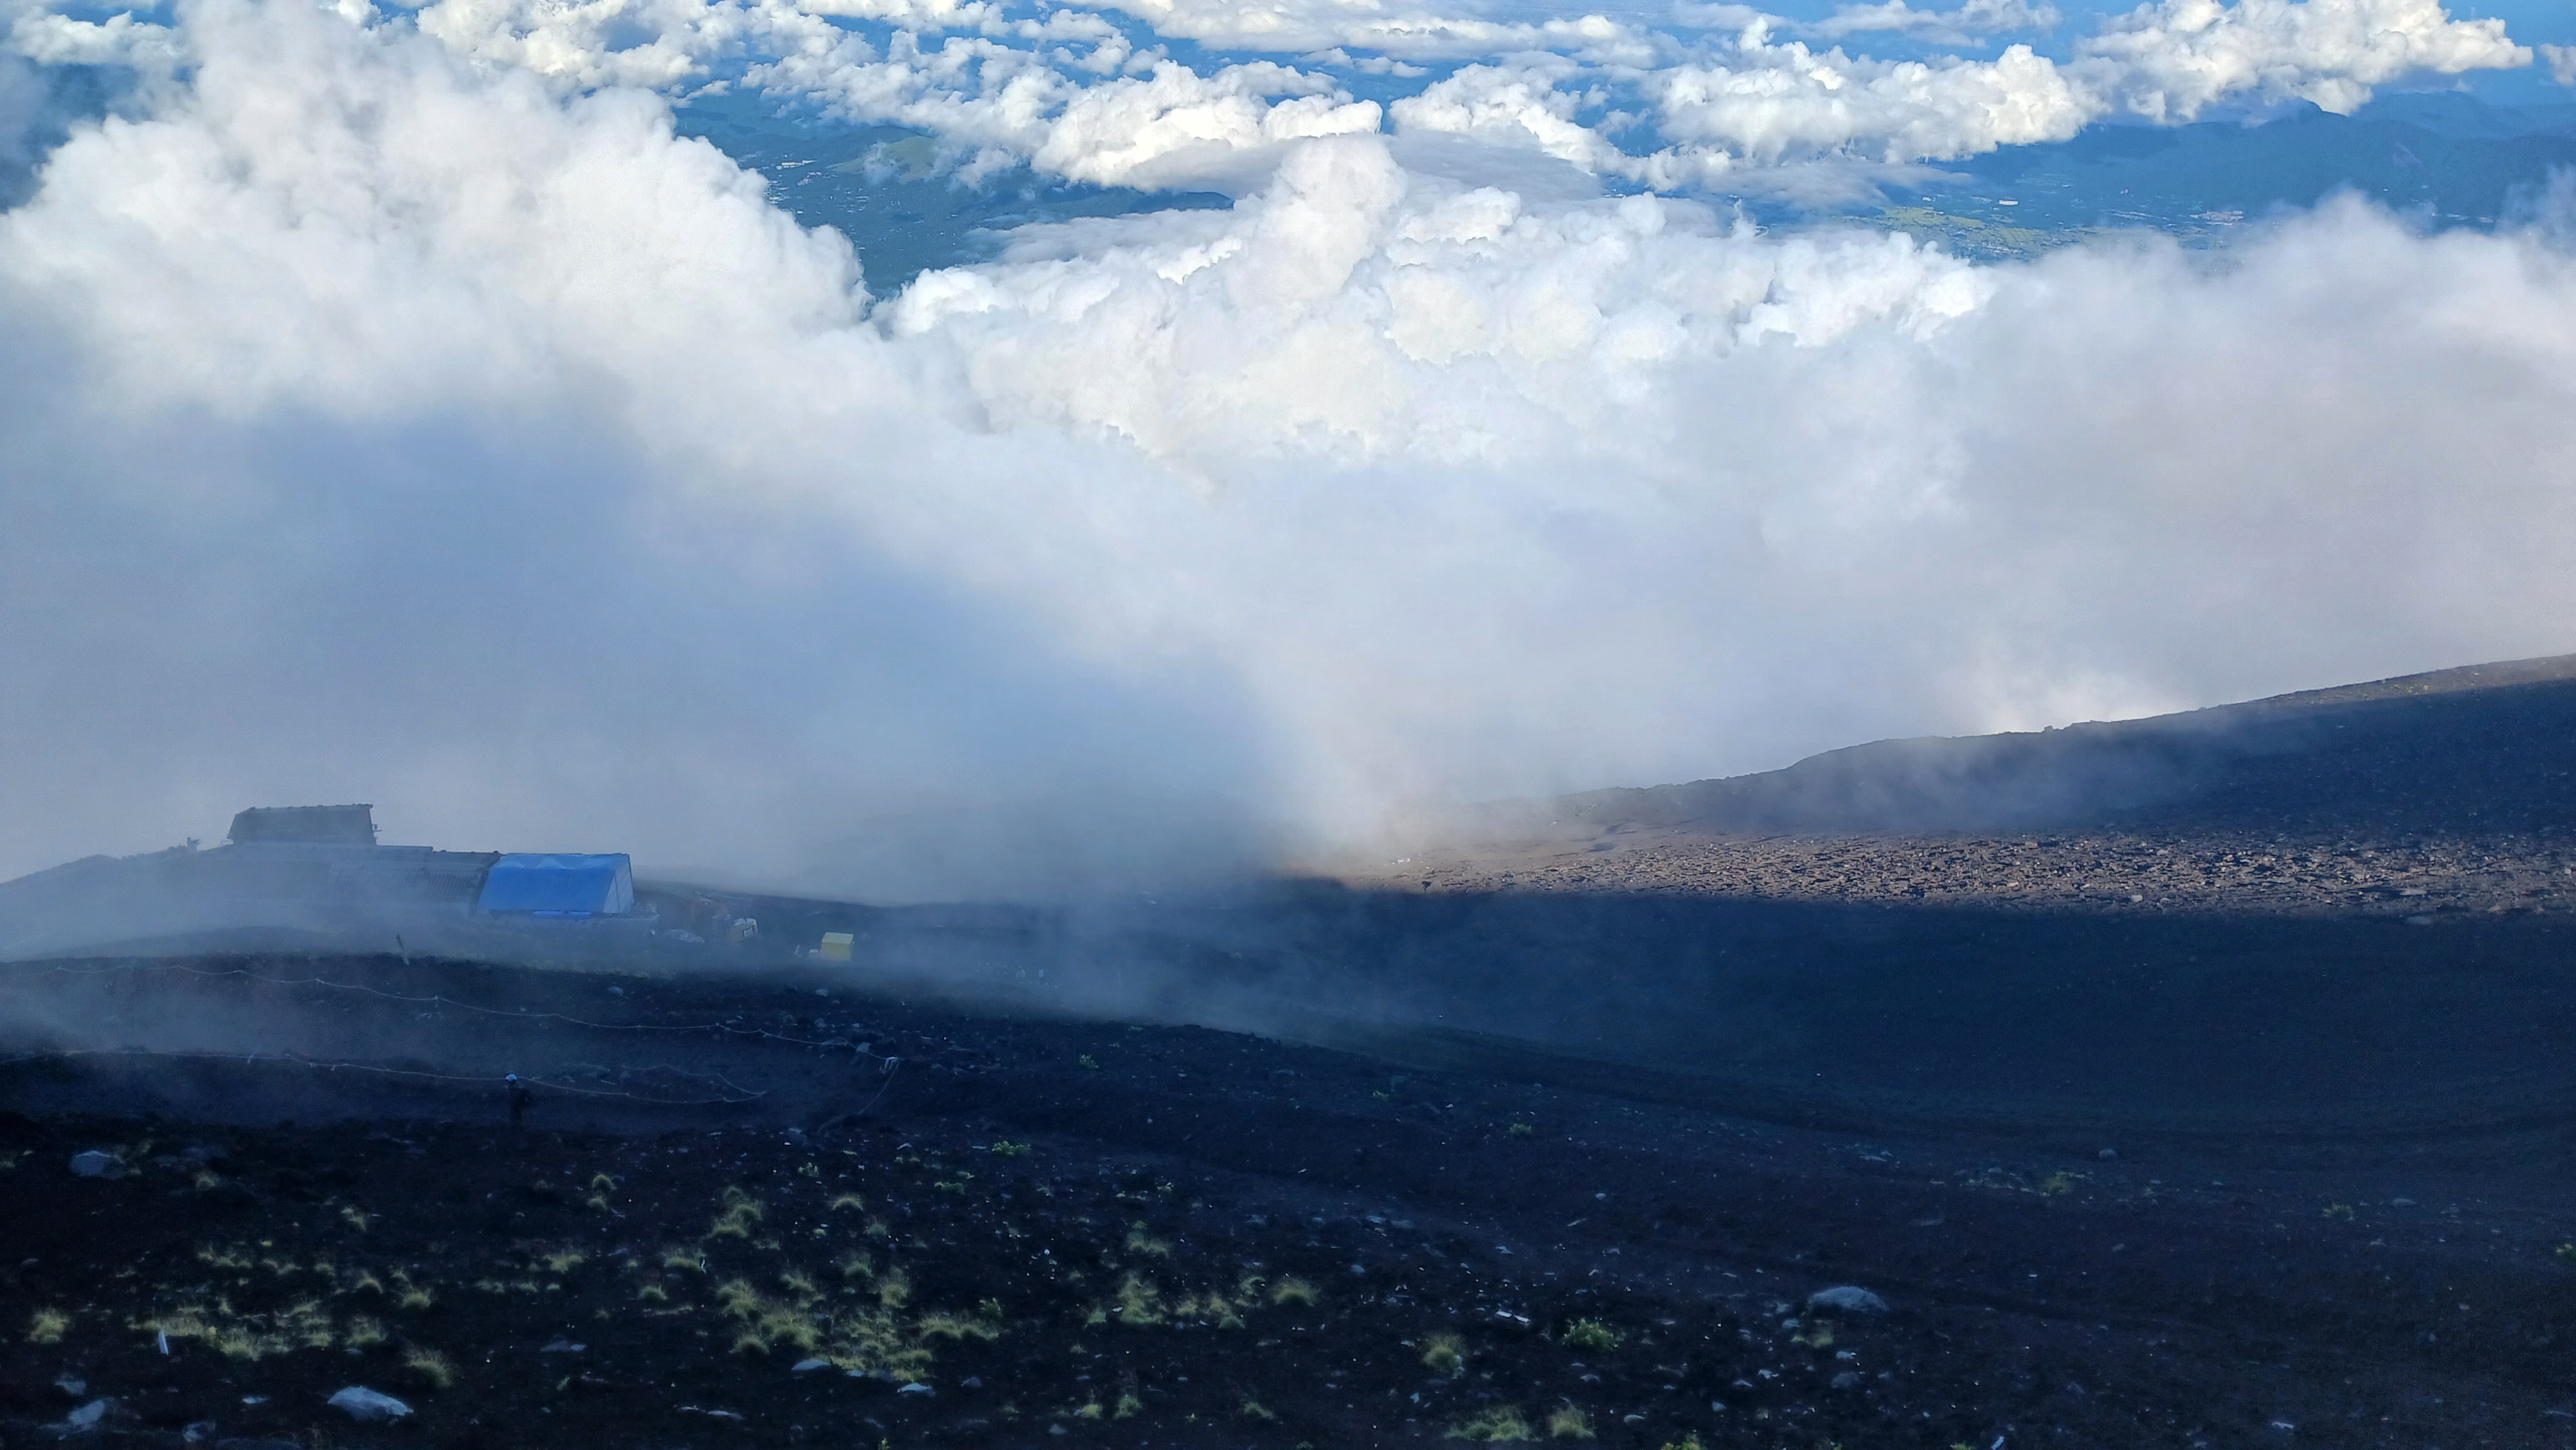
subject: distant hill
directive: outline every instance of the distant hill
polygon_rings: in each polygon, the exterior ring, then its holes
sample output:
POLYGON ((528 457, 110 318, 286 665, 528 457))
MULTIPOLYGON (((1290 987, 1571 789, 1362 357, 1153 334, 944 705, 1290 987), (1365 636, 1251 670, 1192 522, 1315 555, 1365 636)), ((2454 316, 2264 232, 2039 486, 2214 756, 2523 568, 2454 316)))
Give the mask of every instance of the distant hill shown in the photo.
POLYGON ((1889 191, 1879 223, 1976 255, 2026 254, 2109 230, 2145 228, 2208 242, 2284 209, 2305 209, 2343 191, 2361 195, 2435 227, 2492 228, 2527 212, 2557 171, 2576 171, 2576 106, 2492 106, 2461 93, 2400 93, 2382 97, 2347 117, 2305 106, 2256 125, 2228 119, 2174 127, 2097 123, 2065 142, 2008 147, 1939 166, 1949 179, 1889 191))
POLYGON ((1977 737, 1888 740, 1819 754, 1776 772, 1647 788, 1603 790, 1515 808, 1532 831, 1593 833, 1617 827, 1705 832, 1977 832, 2085 827, 2184 818, 2205 826, 2295 825, 2305 829, 2538 831, 2576 819, 2576 654, 2445 670, 2140 720, 1977 737))

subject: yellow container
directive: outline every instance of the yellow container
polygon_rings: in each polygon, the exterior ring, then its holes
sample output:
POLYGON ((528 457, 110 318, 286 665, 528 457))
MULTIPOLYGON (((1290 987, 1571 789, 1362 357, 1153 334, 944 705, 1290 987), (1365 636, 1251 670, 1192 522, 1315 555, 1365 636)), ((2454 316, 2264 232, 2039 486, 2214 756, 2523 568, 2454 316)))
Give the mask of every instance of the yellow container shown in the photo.
POLYGON ((851 959, 854 934, 845 932, 833 932, 823 934, 817 955, 824 960, 845 962, 851 959))

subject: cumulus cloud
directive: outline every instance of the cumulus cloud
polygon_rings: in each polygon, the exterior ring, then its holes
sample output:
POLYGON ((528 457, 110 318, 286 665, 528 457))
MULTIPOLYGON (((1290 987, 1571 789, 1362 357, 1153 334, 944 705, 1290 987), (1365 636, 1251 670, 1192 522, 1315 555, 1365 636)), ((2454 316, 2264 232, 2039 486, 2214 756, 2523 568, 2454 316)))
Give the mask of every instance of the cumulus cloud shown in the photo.
POLYGON ((1223 50, 1309 53, 1313 62, 1397 76, 1395 57, 1469 61, 1388 107, 1352 98, 1322 71, 1272 61, 1197 67, 1148 51, 1094 13, 992 0, 440 0, 419 13, 419 28, 486 66, 526 69, 572 89, 622 85, 678 91, 731 75, 854 120, 931 130, 969 180, 1020 163, 1068 180, 1147 187, 1253 188, 1289 141, 1400 128, 1534 153, 1664 190, 1706 183, 1739 167, 1832 155, 1898 165, 2065 137, 2111 115, 2179 124, 2224 104, 2304 100, 2347 112, 2392 79, 2531 64, 2497 20, 2455 20, 2432 0, 2159 0, 2107 20, 2062 63, 2019 43, 1994 56, 1889 61, 1847 52, 1835 41, 1877 31, 1942 45, 2057 24, 2057 11, 2020 0, 1973 0, 1953 10, 1918 10, 1901 1, 1841 8, 1822 22, 1792 23, 1745 6, 1697 7, 1692 24, 1732 24, 1733 33, 1689 40, 1600 13, 1530 22, 1459 10, 1389 10, 1367 0, 1138 0, 1116 7, 1166 36, 1223 50))
POLYGON ((934 133, 968 180, 1021 163, 1072 181, 1153 188, 1233 184, 1263 171, 1282 142, 1380 128, 1380 108, 1339 93, 1329 78, 1268 62, 1223 66, 1208 72, 1133 52, 1124 35, 1092 15, 1058 10, 1041 19, 1012 19, 996 3, 823 5, 800 8, 775 0, 740 5, 718 0, 440 0, 419 12, 419 30, 489 70, 534 73, 565 92, 636 86, 668 92, 731 80, 802 98, 847 121, 900 124, 934 133), (830 22, 833 14, 879 20, 895 26, 881 41, 830 22))
POLYGON ((2373 87, 2412 74, 2456 75, 2473 70, 2527 66, 2533 52, 2509 40, 2503 19, 2454 20, 2435 0, 2236 0, 2158 0, 2107 22, 2102 31, 2079 44, 2077 69, 2110 106, 2154 121, 2189 120, 2222 100, 2249 96, 2263 101, 2306 100, 2330 111, 2349 113, 2369 100, 2373 87))
POLYGON ((1634 22, 1594 12, 1542 20, 1495 20, 1466 10, 1392 9, 1373 0, 1270 0, 1252 5, 1236 0, 1118 0, 1117 8, 1149 23, 1159 33, 1226 49, 1299 52, 1351 46, 1417 60, 1467 58, 1526 52, 1557 52, 1605 65, 1649 66, 1674 48, 1634 22))
MULTIPOLYGON (((373 798, 398 832, 446 844, 633 848, 654 865, 897 897, 1130 886, 1364 833, 1391 804, 1709 775, 1879 734, 2028 723, 2565 648, 2576 531, 2576 263, 2535 236, 2421 235, 2357 205, 2281 224, 2216 264, 2157 243, 2071 248, 2036 264, 1984 268, 1877 233, 1766 237, 1685 200, 1547 200, 1410 173, 1382 135, 1274 135, 1275 170, 1234 208, 1029 230, 992 265, 931 273, 873 305, 847 242, 797 226, 644 90, 583 90, 438 33, 270 0, 191 0, 175 22, 191 65, 147 114, 88 126, 50 156, 41 192, 0 220, 0 648, 0 870, 206 832, 254 800, 373 798)), ((1070 112, 1043 107, 1012 143, 1036 155, 1070 112)))
POLYGON ((1738 42, 1736 64, 1683 65, 1654 76, 1660 119, 1668 136, 1717 143, 1761 159, 1859 146, 1890 162, 1950 158, 2016 144, 2065 139, 2090 122, 2121 114, 2167 124, 2191 121, 2221 102, 2303 100, 2345 113, 2368 101, 2374 86, 2411 74, 2445 74, 2528 65, 2532 52, 2509 41, 2502 20, 2455 20, 2431 0, 2160 0, 2107 22, 2102 32, 2078 43, 2076 60, 2063 66, 2016 44, 1991 61, 1880 62, 1770 42, 1758 29, 1738 42))
POLYGON ((1627 154, 1598 127, 1576 121, 1585 97, 1558 87, 1568 68, 1554 64, 1467 65, 1390 106, 1391 118, 1405 132, 1459 136, 1506 149, 1531 149, 1591 172, 1654 178, 1664 186, 1678 182, 1669 162, 1627 154))
POLYGON ((2025 45, 2011 45, 1994 61, 1882 62, 1848 56, 1838 49, 1817 54, 1800 42, 1773 44, 1755 32, 1740 42, 1733 64, 1690 64, 1655 73, 1650 79, 1659 124, 1667 136, 1764 162, 1855 148, 1890 162, 1956 157, 2010 145, 2068 138, 2103 112, 2060 68, 2025 45))
MULTIPOLYGON (((1666 189, 1729 174, 1740 160, 1765 164, 1837 154, 1890 164, 1968 156, 2012 145, 2068 139, 2092 122, 2119 115, 2170 124, 2195 120, 2220 104, 2305 100, 2344 113, 2366 102, 2374 87, 2405 76, 2527 66, 2533 52, 2510 41, 2500 20, 2455 20, 2430 0, 2159 0, 2111 20, 2064 65, 2017 43, 1990 60, 1954 56, 1891 62, 1775 38, 1774 21, 1760 16, 1706 53, 1630 76, 1667 147, 1639 155, 1622 149, 1606 132, 1623 123, 1578 125, 1578 97, 1556 89, 1559 77, 1587 78, 1561 65, 1471 66, 1392 107, 1398 124, 1515 145, 1666 189)), ((1825 36, 1906 27, 1928 15, 1896 4, 1801 28, 1825 36)), ((2043 17, 1963 8, 1942 23, 2043 17)))

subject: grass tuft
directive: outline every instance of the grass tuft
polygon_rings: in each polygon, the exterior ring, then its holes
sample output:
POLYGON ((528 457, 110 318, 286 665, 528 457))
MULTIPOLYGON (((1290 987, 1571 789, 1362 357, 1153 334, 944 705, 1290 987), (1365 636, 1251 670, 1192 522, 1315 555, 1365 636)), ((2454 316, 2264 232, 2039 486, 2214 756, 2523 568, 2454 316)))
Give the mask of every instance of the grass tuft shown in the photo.
POLYGON ((432 1388, 443 1390, 452 1386, 454 1379, 453 1367, 443 1354, 431 1349, 414 1346, 406 1352, 403 1362, 405 1370, 416 1380, 432 1388))
POLYGON ((973 1338, 989 1342, 1001 1337, 1001 1329, 985 1321, 947 1313, 931 1313, 920 1317, 917 1328, 922 1338, 943 1337, 953 1341, 973 1338))
POLYGON ((1271 1301, 1276 1305, 1298 1304, 1312 1306, 1316 1301, 1317 1293, 1313 1285, 1301 1278, 1287 1277, 1280 1280, 1271 1290, 1271 1301))
POLYGON ((1433 1334, 1426 1339, 1421 1359, 1423 1364, 1440 1373, 1455 1375, 1464 1371, 1466 1357, 1463 1342, 1457 1334, 1443 1332, 1433 1334))
POLYGON ((39 1308, 32 1313, 27 1339, 32 1343, 49 1345, 61 1343, 70 1326, 70 1317, 59 1309, 39 1308))
POLYGON ((1616 1348, 1624 1339, 1619 1331, 1597 1320, 1586 1318, 1572 1321, 1566 1326, 1560 1341, 1567 1346, 1584 1350, 1607 1351, 1616 1348))
POLYGON ((222 1327, 210 1335, 205 1341, 226 1359, 256 1361, 269 1355, 286 1352, 291 1346, 278 1336, 256 1334, 238 1325, 222 1327))
POLYGON ((1593 1439, 1595 1434, 1587 1413, 1577 1407, 1565 1406, 1551 1412, 1547 1424, 1548 1435, 1553 1438, 1593 1439))
POLYGON ((1164 1322, 1165 1316, 1160 1291, 1152 1282, 1130 1273, 1122 1281, 1119 1291, 1117 1316, 1120 1322, 1132 1325, 1149 1325, 1164 1322))
POLYGON ((1529 1423, 1517 1409, 1507 1405, 1499 1405, 1488 1408, 1472 1418, 1453 1426, 1446 1431, 1446 1438, 1489 1443, 1525 1442, 1535 1438, 1529 1423))

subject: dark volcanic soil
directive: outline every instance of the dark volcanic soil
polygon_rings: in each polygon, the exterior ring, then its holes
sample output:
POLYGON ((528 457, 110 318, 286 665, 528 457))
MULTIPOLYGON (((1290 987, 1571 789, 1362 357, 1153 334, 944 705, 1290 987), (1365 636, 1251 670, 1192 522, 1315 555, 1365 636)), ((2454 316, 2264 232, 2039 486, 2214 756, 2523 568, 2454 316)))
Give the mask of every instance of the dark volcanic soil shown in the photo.
POLYGON ((1226 1033, 965 1014, 805 979, 609 976, 346 958, 148 968, 86 963, 9 967, 18 1001, 143 1000, 340 1024, 355 1041, 446 1036, 463 1062, 442 1069, 107 1055, 15 1063, 0 1090, 27 1115, 0 1119, 0 1285, 12 1320, 0 1363, 0 1437, 49 1444, 72 1413, 105 1404, 89 1436, 143 1443, 707 1446, 762 1444, 1366 1445, 1555 1432, 1618 1446, 2365 1445, 2576 1445, 2563 1134, 2371 1148, 1819 1132, 1495 1075, 1392 1070, 1366 1058, 1226 1033), (530 1128, 508 1128, 484 1059, 532 1068, 543 1084, 530 1128), (414 1414, 365 1425, 325 1401, 353 1384, 398 1396, 414 1414), (1810 1307, 1810 1295, 1848 1284, 1883 1297, 1887 1312, 1810 1307), (193 1104, 193 1120, 98 1114, 98 1107, 193 1104), (122 1178, 75 1177, 81 1151, 112 1154, 122 1178))

